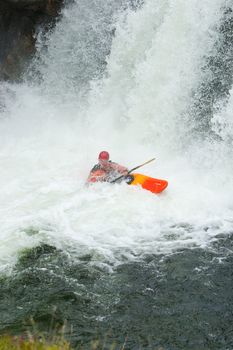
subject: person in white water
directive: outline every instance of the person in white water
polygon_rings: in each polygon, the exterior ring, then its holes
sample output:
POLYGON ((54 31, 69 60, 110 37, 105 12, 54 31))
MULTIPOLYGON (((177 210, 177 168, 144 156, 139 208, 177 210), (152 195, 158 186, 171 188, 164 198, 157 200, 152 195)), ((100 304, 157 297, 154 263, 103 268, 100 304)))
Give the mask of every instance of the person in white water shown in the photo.
POLYGON ((87 182, 110 182, 122 175, 127 175, 129 170, 125 167, 109 160, 110 156, 108 152, 106 151, 101 151, 98 157, 98 164, 95 165, 90 172, 89 176, 88 177, 87 182))

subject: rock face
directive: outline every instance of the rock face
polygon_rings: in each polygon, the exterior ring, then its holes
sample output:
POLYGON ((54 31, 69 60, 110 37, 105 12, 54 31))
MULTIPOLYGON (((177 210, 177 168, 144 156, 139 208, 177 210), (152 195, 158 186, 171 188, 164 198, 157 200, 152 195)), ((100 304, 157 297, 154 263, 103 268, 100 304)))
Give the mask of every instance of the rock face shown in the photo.
POLYGON ((0 0, 0 79, 3 80, 15 81, 19 80, 29 61, 35 51, 35 30, 41 25, 45 30, 49 28, 54 24, 63 3, 63 0, 0 0))

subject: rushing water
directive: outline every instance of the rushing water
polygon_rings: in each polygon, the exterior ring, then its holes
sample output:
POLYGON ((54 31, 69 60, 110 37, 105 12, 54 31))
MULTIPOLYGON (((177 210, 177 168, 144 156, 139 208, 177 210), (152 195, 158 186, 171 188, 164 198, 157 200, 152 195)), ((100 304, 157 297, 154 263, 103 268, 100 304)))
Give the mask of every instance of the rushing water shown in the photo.
POLYGON ((115 341, 117 348, 124 345, 125 349, 218 349, 225 350, 233 348, 233 268, 233 147, 233 87, 232 2, 224 0, 159 0, 131 1, 104 0, 76 0, 66 6, 54 30, 47 34, 37 33, 37 53, 21 84, 1 83, 0 111, 0 214, 1 229, 0 262, 0 331, 21 332, 32 327, 29 319, 33 318, 39 330, 46 330, 66 323, 66 332, 73 345, 88 348, 91 340, 98 338, 106 344, 100 347, 108 349, 115 341), (90 169, 95 162, 98 152, 104 149, 109 150, 112 159, 131 168, 155 156, 157 160, 141 170, 145 174, 170 181, 167 190, 158 196, 134 186, 101 184, 86 188, 84 183, 90 169))

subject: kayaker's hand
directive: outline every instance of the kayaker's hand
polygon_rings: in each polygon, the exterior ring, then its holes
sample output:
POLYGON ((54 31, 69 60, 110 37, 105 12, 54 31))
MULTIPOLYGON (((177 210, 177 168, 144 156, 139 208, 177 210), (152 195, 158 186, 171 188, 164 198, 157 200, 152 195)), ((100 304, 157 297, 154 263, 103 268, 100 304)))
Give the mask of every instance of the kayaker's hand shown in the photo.
POLYGON ((123 171, 122 174, 122 175, 127 176, 128 174, 128 169, 127 169, 123 171))
POLYGON ((131 184, 133 182, 134 178, 134 176, 130 174, 127 175, 127 177, 126 175, 124 179, 127 184, 131 184))

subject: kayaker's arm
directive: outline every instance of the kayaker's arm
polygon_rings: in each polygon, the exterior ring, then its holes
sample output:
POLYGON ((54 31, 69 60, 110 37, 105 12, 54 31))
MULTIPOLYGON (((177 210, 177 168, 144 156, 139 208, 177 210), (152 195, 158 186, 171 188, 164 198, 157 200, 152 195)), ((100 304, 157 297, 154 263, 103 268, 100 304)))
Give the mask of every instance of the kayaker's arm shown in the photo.
POLYGON ((129 170, 127 170, 129 169, 125 167, 114 162, 111 162, 111 170, 118 173, 123 175, 127 175, 129 170))
POLYGON ((140 168, 141 167, 155 160, 155 158, 152 158, 152 159, 140 165, 133 168, 126 173, 128 174, 122 175, 111 181, 111 183, 114 183, 118 181, 128 175, 133 171, 140 168))
POLYGON ((90 172, 89 176, 88 177, 86 182, 89 183, 99 182, 103 182, 106 181, 106 175, 107 175, 105 171, 104 171, 98 164, 94 166, 90 172))

